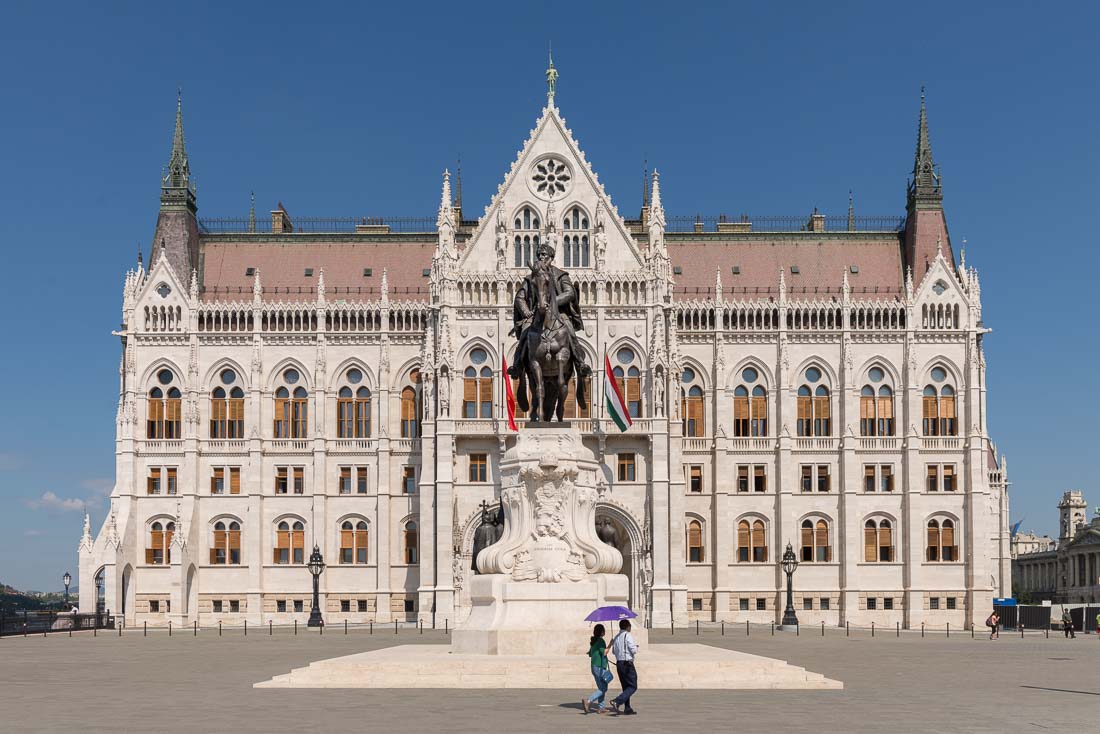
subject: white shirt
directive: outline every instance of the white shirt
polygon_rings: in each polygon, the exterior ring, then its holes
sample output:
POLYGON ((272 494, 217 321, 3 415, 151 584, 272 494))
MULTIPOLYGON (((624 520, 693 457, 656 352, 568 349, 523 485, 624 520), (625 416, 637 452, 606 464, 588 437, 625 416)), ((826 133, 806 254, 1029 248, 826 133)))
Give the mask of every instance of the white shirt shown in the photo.
POLYGON ((612 641, 612 652, 617 662, 632 661, 638 650, 638 644, 629 631, 620 631, 612 641))

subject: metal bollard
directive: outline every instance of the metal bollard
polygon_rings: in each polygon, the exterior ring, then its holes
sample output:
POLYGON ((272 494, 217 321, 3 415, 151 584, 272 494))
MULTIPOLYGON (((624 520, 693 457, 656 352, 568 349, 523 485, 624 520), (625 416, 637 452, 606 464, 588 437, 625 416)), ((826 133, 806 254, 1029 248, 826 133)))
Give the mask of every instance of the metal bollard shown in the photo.
POLYGON ((147 636, 147 621, 146 621, 144 622, 143 623, 143 636, 147 636))
POLYGON ((1020 631, 1021 639, 1024 639, 1024 627, 1021 623, 1020 627, 1020 631))
MULTIPOLYGON (((193 636, 197 636, 197 620, 193 620, 193 636)), ((219 635, 220 633, 220 621, 219 623, 219 635)))
POLYGON ((169 635, 171 638, 172 632, 172 623, 170 619, 168 627, 169 631, 169 635))
POLYGON ((296 637, 297 633, 297 621, 295 618, 294 623, 294 634, 296 637))
POLYGON ((398 633, 398 621, 396 618, 394 621, 395 635, 399 634, 398 633))
POLYGON ((449 635, 449 618, 445 618, 445 635, 449 635))
POLYGON ((369 630, 370 630, 369 634, 373 635, 373 620, 370 620, 369 623, 369 630))
POLYGON ((219 637, 223 636, 222 635, 222 629, 223 625, 222 624, 222 620, 219 620, 219 637))
POLYGON ((946 635, 948 639, 950 636, 950 624, 948 621, 946 624, 946 635))
POLYGON ((846 621, 846 637, 850 637, 850 621, 846 621))
POLYGON ((675 623, 673 618, 670 622, 670 625, 671 633, 674 637, 675 631, 675 623))
POLYGON ((346 618, 344 621, 344 632, 346 636, 348 632, 348 622, 346 618))
POLYGON ((821 623, 821 636, 824 637, 825 635, 825 624, 823 620, 821 623))
POLYGON ((925 636, 925 624, 922 620, 921 629, 921 637, 924 638, 925 636))
POLYGON ((974 629, 974 626, 972 622, 970 627, 971 631, 971 636, 973 640, 975 635, 974 629))
POLYGON ((872 620, 871 627, 871 633, 872 639, 875 635, 875 626, 873 621, 872 620))
MULTIPOLYGON (((124 624, 118 626, 119 637, 122 637, 122 633, 124 626, 124 624)), ((71 635, 71 628, 70 630, 70 637, 71 635)))
POLYGON ((324 624, 323 619, 322 621, 318 628, 319 630, 319 635, 323 635, 324 624))
POLYGON ((746 620, 746 636, 750 636, 750 624, 749 620, 746 620))
POLYGON ((797 638, 800 634, 800 624, 798 623, 796 623, 796 636, 797 638))
POLYGON ((721 624, 721 636, 724 636, 724 619, 721 624))
POLYGON ((270 637, 273 633, 273 625, 272 620, 269 619, 269 635, 270 637))
POLYGON ((900 621, 896 623, 897 628, 896 637, 900 638, 900 621))
POLYGON ((248 619, 244 620, 244 636, 247 636, 247 631, 248 627, 247 622, 247 620, 248 619))
POLYGON ((774 620, 771 624, 771 635, 774 636, 775 630, 775 625, 774 620))
POLYGON ((696 630, 697 636, 698 636, 700 632, 700 624, 698 618, 697 620, 696 626, 696 630))
POLYGON ((423 635, 423 620, 419 620, 419 634, 423 635))

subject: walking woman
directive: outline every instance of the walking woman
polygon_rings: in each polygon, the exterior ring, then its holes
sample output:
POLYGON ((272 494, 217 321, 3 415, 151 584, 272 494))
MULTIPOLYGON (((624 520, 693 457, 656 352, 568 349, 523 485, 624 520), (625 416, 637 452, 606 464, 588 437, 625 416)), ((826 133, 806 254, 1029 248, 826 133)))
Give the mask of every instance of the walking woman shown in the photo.
POLYGON ((598 713, 606 713, 607 709, 604 700, 609 684, 614 679, 609 667, 605 638, 606 631, 603 624, 596 624, 590 639, 590 646, 588 652, 591 664, 591 670, 597 686, 597 691, 587 698, 582 699, 582 705, 586 714, 590 713, 594 704, 599 704, 598 713))

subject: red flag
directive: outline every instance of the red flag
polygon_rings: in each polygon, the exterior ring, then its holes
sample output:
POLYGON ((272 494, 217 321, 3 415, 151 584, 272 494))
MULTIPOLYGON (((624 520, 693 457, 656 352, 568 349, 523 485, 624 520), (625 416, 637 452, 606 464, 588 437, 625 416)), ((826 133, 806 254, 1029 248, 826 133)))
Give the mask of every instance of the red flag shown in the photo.
POLYGON ((502 357, 502 372, 505 391, 506 406, 508 419, 508 424, 511 431, 519 431, 515 421, 516 401, 514 394, 510 377, 508 373, 508 367, 506 357, 502 357))

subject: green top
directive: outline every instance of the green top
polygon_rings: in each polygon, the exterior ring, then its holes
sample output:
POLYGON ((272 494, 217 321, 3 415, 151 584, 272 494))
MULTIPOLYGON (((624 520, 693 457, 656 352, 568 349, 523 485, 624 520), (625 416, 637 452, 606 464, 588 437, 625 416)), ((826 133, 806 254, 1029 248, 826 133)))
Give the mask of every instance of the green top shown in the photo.
POLYGON ((588 653, 592 666, 602 668, 607 667, 606 644, 603 638, 597 638, 595 642, 590 646, 588 653))

